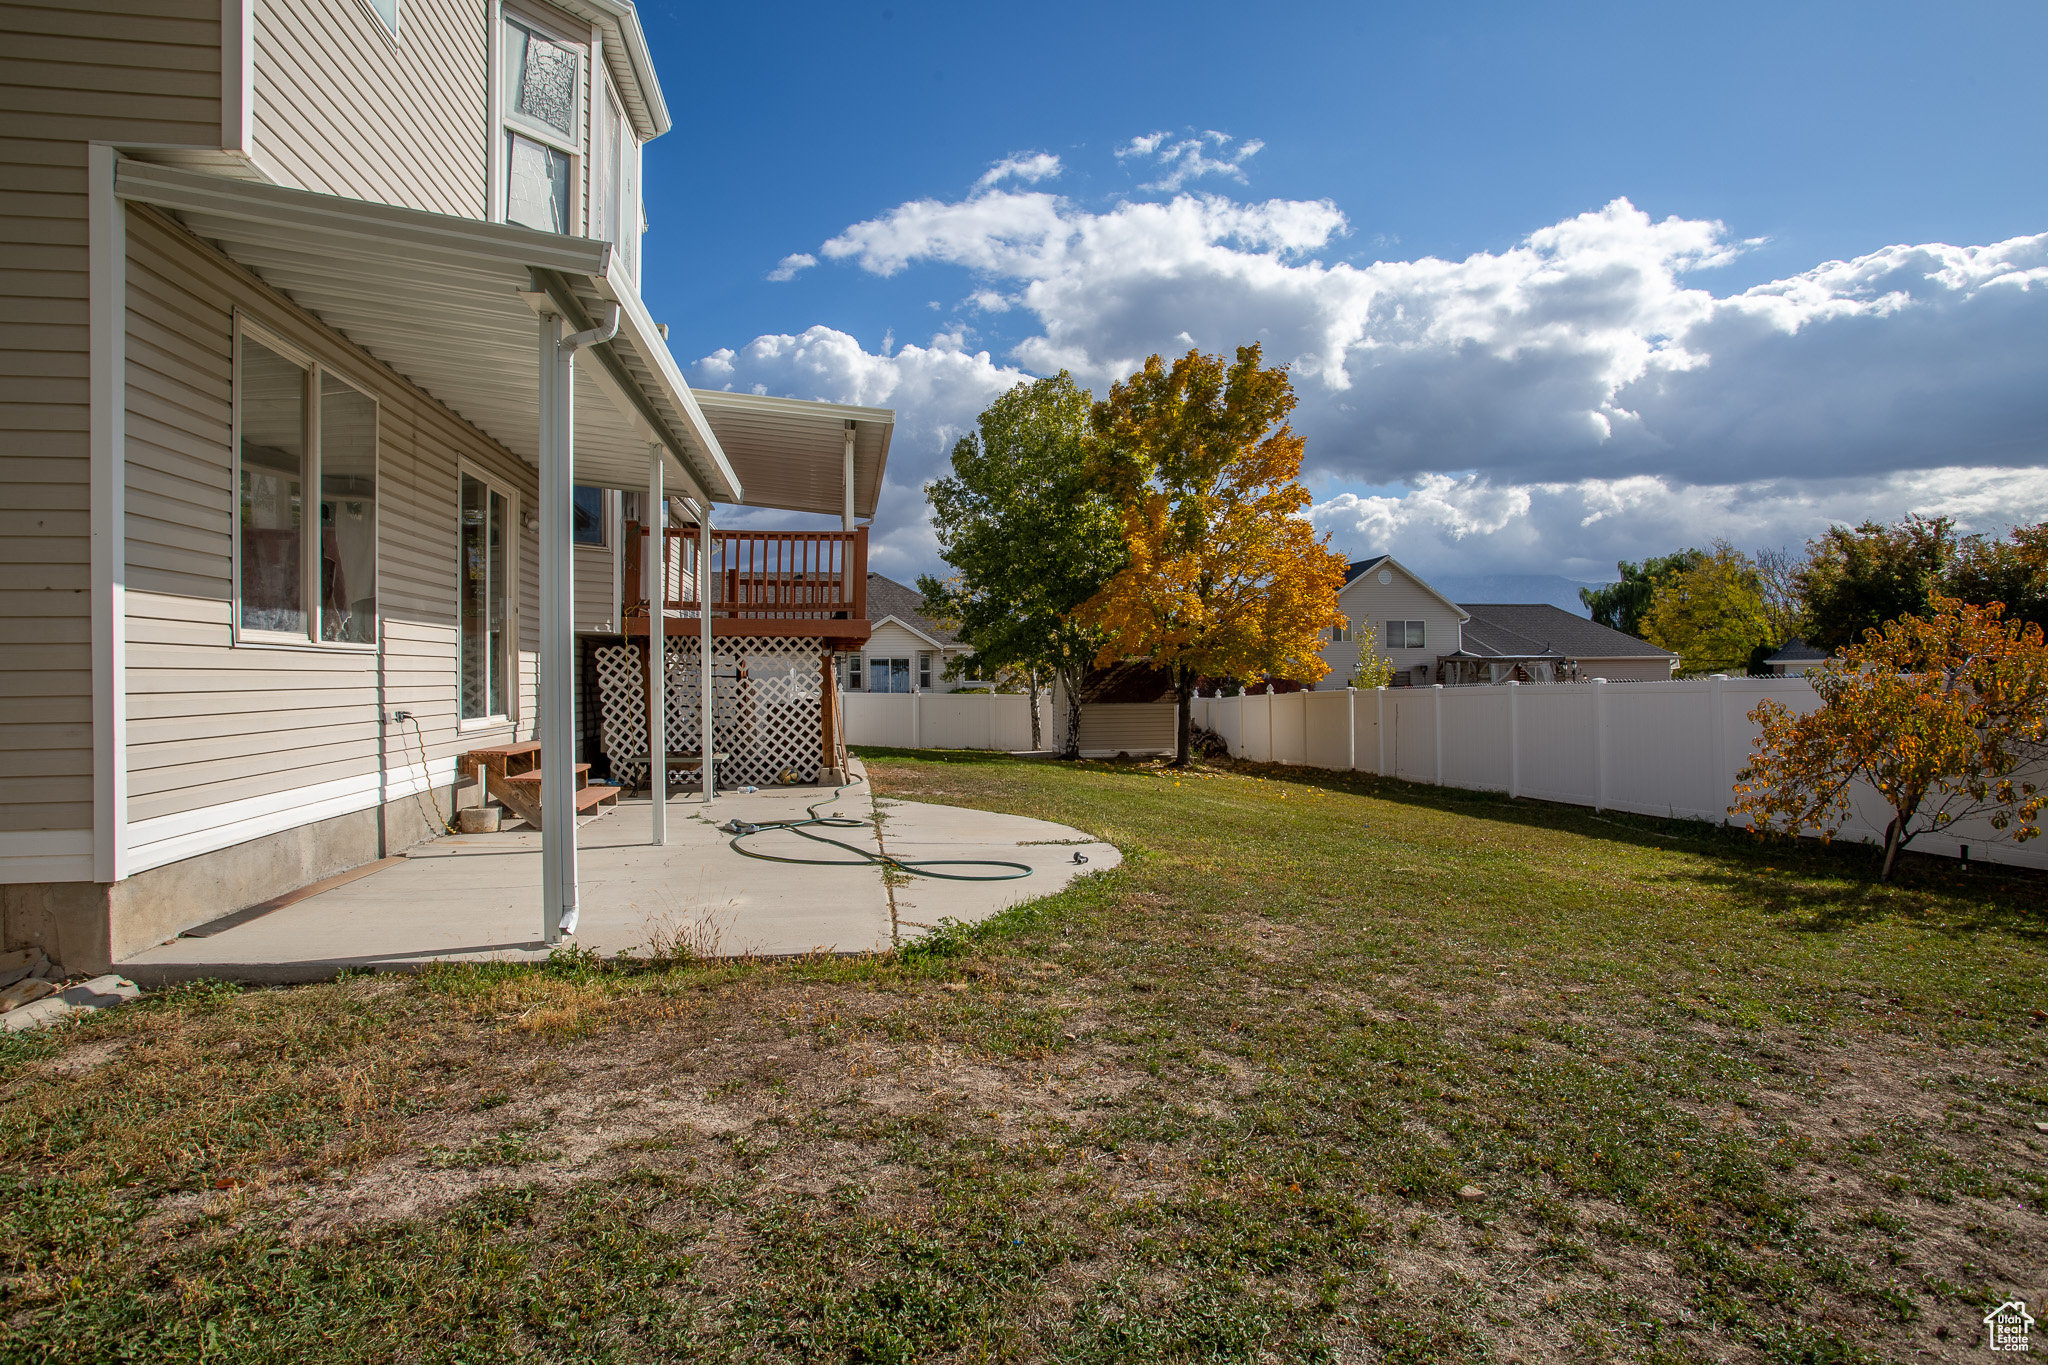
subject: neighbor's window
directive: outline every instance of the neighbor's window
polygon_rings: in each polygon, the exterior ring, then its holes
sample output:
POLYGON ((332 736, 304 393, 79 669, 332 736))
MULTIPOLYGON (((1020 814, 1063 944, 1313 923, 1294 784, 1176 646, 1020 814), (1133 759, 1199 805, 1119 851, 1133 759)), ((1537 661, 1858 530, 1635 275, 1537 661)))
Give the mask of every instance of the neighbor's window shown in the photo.
POLYGON ((368 645, 377 639, 377 406, 374 400, 318 365, 289 356, 284 349, 244 332, 238 335, 234 414, 237 433, 237 631, 251 637, 368 645))
POLYGON ((605 489, 589 486, 576 486, 573 491, 573 542, 578 545, 602 548, 608 544, 605 489))
POLYGON ((932 690, 932 656, 928 653, 919 653, 918 658, 918 686, 920 690, 932 690))
POLYGON ((507 16, 504 35, 504 135, 506 150, 506 220, 510 223, 563 234, 573 231, 577 156, 583 151, 579 125, 582 47, 557 39, 526 23, 507 16))
POLYGON ((907 693, 911 691, 910 659, 906 658, 872 658, 868 660, 869 690, 875 692, 907 693))
POLYGON ((1389 649, 1424 649, 1424 621, 1393 621, 1385 622, 1385 647, 1389 649))
POLYGON ((846 661, 845 686, 848 691, 862 690, 862 676, 864 664, 861 656, 854 656, 846 661))
POLYGON ((1345 642, 1351 640, 1351 632, 1348 626, 1331 627, 1328 632, 1328 638, 1332 643, 1345 642))
POLYGON ((460 478, 459 577, 461 720, 510 717, 512 658, 512 582, 511 498, 483 480, 465 473, 460 478))

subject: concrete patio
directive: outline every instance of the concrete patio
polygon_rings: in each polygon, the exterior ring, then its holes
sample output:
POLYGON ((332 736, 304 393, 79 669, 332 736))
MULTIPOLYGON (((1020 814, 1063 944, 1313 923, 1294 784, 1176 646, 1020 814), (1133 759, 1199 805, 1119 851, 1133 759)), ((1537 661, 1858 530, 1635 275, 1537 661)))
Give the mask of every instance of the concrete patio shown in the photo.
MULTIPOLYGON (((703 953, 764 956, 884 950, 924 933, 943 917, 975 923, 1014 903, 1059 891, 1077 876, 1119 865, 1117 849, 1066 826, 1018 816, 879 798, 861 782, 819 813, 862 820, 861 828, 816 831, 849 844, 906 859, 996 859, 1028 865, 1032 874, 1016 880, 981 882, 886 878, 877 865, 803 866, 751 859, 733 850, 715 824, 734 818, 751 823, 804 818, 806 806, 831 798, 829 787, 720 794, 708 811, 696 794, 669 799, 667 845, 649 844, 650 805, 644 797, 582 823, 578 832, 581 918, 572 943, 606 956, 681 937, 703 953)), ((540 961, 551 951, 540 940, 540 835, 522 824, 501 833, 441 837, 367 873, 246 921, 171 940, 117 963, 117 971, 146 986, 204 977, 276 984, 324 979, 346 970, 415 970, 436 960, 540 961)), ((758 852, 809 858, 852 856, 785 831, 748 840, 758 852)), ((961 873, 1002 871, 961 866, 961 873)))

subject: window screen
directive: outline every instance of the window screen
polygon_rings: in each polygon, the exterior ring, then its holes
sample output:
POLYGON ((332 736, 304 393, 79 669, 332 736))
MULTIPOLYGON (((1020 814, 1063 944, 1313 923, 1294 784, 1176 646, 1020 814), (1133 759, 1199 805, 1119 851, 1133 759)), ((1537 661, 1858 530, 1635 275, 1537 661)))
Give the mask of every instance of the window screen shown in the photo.
POLYGON ((332 374, 321 373, 319 474, 320 488, 320 639, 365 645, 376 639, 377 515, 376 457, 377 451, 377 407, 372 400, 332 374))
POLYGON ((239 426, 240 627, 246 630, 304 633, 306 624, 302 587, 304 560, 303 518, 306 454, 306 370, 250 337, 242 337, 237 410, 239 426))

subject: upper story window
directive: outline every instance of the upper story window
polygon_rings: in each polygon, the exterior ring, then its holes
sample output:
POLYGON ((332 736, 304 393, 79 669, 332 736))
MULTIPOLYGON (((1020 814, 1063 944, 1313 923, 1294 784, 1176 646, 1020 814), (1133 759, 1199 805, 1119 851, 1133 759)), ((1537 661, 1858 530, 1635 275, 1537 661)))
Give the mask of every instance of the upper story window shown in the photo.
POLYGON ((638 139, 615 91, 605 81, 602 96, 593 109, 591 197, 591 236, 615 243, 627 277, 637 280, 637 261, 641 219, 639 196, 640 149, 638 139))
POLYGON ((506 150, 506 222, 547 231, 569 233, 575 229, 576 165, 583 148, 580 132, 582 49, 508 14, 504 24, 504 134, 506 150))
POLYGON ((1390 620, 1385 623, 1384 641, 1386 649, 1425 649, 1425 623, 1421 621, 1400 621, 1390 620))

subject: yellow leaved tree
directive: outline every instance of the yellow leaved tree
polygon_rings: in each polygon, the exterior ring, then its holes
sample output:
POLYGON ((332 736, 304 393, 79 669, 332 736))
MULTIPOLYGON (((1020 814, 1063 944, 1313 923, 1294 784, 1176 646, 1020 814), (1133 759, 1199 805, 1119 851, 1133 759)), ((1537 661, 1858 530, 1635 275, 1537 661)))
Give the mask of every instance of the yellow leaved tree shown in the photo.
POLYGON ((1265 673, 1311 682, 1329 671, 1319 654, 1326 632, 1345 623, 1336 598, 1347 565, 1304 516, 1311 498, 1299 479, 1304 443, 1284 422, 1295 401, 1284 367, 1262 368, 1259 346, 1239 346, 1234 364, 1193 350, 1168 367, 1157 354, 1091 410, 1091 470, 1121 509, 1127 566, 1077 609, 1078 617, 1107 636, 1098 663, 1141 657, 1172 674, 1178 706, 1176 767, 1188 762, 1190 698, 1197 675, 1252 677, 1265 673))
POLYGON ((1917 836, 1949 829, 1963 819, 1981 817, 1995 836, 2022 842, 2037 837, 2048 798, 2041 773, 2048 760, 2048 647, 2038 624, 2004 620, 2002 603, 1976 606, 1934 593, 1927 619, 1909 615, 1893 619, 1808 676, 1823 704, 1803 715, 1767 698, 1749 716, 1761 729, 1749 764, 1738 774, 1729 815, 1747 815, 1759 830, 1795 835, 1811 830, 1830 840, 1853 818, 1856 790, 1872 790, 1889 810, 1880 880, 1891 880, 1899 853, 1917 836))

